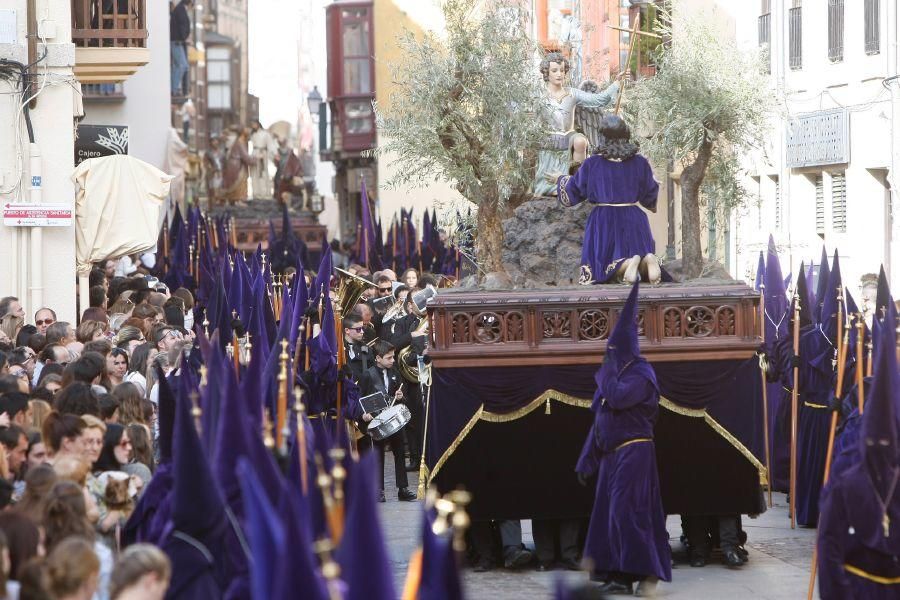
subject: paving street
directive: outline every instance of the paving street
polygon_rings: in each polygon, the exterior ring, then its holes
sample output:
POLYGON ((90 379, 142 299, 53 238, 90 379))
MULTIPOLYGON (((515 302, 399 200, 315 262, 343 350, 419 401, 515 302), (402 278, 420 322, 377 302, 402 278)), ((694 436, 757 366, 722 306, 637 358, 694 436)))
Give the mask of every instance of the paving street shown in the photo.
MULTIPOLYGON (((672 542, 675 562, 672 583, 660 583, 657 597, 673 599, 783 600, 803 598, 806 594, 815 529, 790 529, 785 495, 774 494, 774 507, 756 519, 743 518, 743 526, 748 535, 749 563, 740 569, 732 570, 719 563, 715 555, 705 568, 692 568, 685 562, 679 538, 681 533, 680 518, 669 517, 667 528, 672 542)), ((469 599, 492 599, 551 598, 555 579, 562 576, 572 581, 587 581, 585 574, 561 571, 542 573, 532 570, 515 572, 497 569, 487 573, 464 572, 465 591, 469 599)), ((387 457, 386 481, 387 503, 380 505, 384 528, 399 593, 405 578, 408 560, 419 539, 420 503, 397 502, 393 484, 392 461, 387 457)), ((522 522, 526 546, 533 547, 530 522, 522 522)), ((410 473, 411 486, 415 485, 415 475, 410 473)))

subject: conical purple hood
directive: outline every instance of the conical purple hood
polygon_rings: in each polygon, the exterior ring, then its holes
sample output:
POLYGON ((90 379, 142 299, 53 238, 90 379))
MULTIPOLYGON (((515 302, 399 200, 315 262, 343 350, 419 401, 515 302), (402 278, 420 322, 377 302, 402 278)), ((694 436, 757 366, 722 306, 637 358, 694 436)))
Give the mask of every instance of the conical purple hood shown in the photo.
POLYGON ((346 518, 343 538, 336 554, 336 558, 341 567, 342 577, 349 587, 343 600, 395 600, 397 596, 394 587, 394 582, 376 503, 376 489, 377 459, 373 451, 363 455, 350 473, 348 481, 346 518))
POLYGON ((828 261, 828 256, 825 248, 823 245, 819 268, 817 286, 813 314, 815 324, 821 323, 822 313, 822 309, 826 296, 826 291, 828 286, 830 271, 828 261))
POLYGON ((623 307, 618 316, 614 329, 608 340, 605 362, 610 360, 620 368, 640 357, 637 324, 639 283, 635 282, 629 295, 623 307))
POLYGON ((891 302, 891 293, 888 284, 885 271, 883 265, 882 265, 879 272, 876 302, 876 309, 875 313, 879 318, 883 317, 888 303, 891 302))
MULTIPOLYGON (((838 301, 838 296, 843 294, 843 287, 837 250, 835 250, 832 266, 829 275, 828 281, 823 291, 824 295, 820 300, 822 307, 819 323, 823 332, 833 345, 836 345, 838 301)), ((841 319, 845 316, 842 314, 841 319)))
POLYGON ((275 598, 274 591, 278 580, 286 574, 278 572, 279 557, 286 554, 287 548, 283 523, 263 492, 251 462, 245 458, 240 458, 237 470, 237 478, 240 482, 246 514, 244 524, 253 559, 251 566, 251 585, 253 592, 253 598, 275 598))
POLYGON ((900 410, 900 380, 896 356, 896 311, 893 302, 887 304, 887 313, 880 331, 881 338, 875 352, 874 375, 871 391, 865 406, 860 444, 864 467, 881 497, 885 498, 890 491, 893 476, 900 463, 898 447, 897 417, 900 410))
MULTIPOLYGON (((809 294, 807 285, 808 281, 804 271, 804 264, 801 262, 799 274, 797 281, 797 286, 796 295, 798 296, 800 304, 800 326, 802 327, 812 323, 812 304, 813 300, 809 294)), ((794 304, 792 298, 790 310, 791 310, 790 320, 793 320, 794 304)))
POLYGON ((788 330, 788 320, 784 315, 788 311, 789 303, 786 294, 785 286, 779 259, 773 238, 770 235, 765 270, 765 339, 770 348, 774 348, 775 343, 786 335, 788 330))

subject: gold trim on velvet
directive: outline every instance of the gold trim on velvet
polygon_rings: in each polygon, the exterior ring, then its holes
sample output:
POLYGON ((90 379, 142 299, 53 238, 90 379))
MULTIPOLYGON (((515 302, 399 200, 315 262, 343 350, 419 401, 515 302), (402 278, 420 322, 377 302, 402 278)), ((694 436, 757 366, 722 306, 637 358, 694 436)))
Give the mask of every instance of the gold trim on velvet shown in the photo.
POLYGON ((758 471, 761 485, 768 485, 768 480, 765 466, 736 438, 727 430, 723 427, 704 409, 694 409, 682 407, 677 405, 667 398, 660 396, 660 405, 670 411, 681 415, 696 418, 703 418, 711 428, 739 451, 758 471))
POLYGON ((818 409, 826 409, 831 408, 827 405, 825 405, 813 403, 806 401, 804 401, 804 406, 811 408, 818 409))
MULTIPOLYGON (((573 406, 584 408, 590 408, 592 401, 580 399, 573 396, 549 389, 525 406, 513 412, 500 414, 487 411, 483 411, 480 419, 489 422, 507 422, 519 419, 529 414, 546 402, 549 407, 549 401, 552 400, 573 406)), ((545 414, 550 414, 549 411, 545 414)))
MULTIPOLYGON (((551 399, 573 406, 589 409, 593 400, 587 400, 549 389, 523 407, 510 413, 500 414, 485 411, 482 404, 438 460, 433 469, 429 471, 426 465, 424 472, 429 485, 479 420, 496 423, 513 421, 526 416, 551 399)), ((674 413, 695 418, 703 418, 708 425, 741 453, 758 471, 761 485, 768 485, 765 466, 736 438, 703 409, 693 409, 679 406, 665 397, 660 396, 659 405, 674 413)), ((422 476, 420 471, 420 482, 422 476)))
POLYGON ((900 577, 885 577, 872 574, 849 564, 844 564, 844 569, 849 573, 873 582, 884 585, 893 585, 900 584, 900 577))
POLYGON ((507 422, 521 418, 532 412, 545 402, 549 405, 551 399, 569 405, 584 408, 590 408, 592 400, 584 400, 555 390, 549 389, 523 407, 510 413, 502 414, 492 413, 485 410, 482 404, 474 415, 444 452, 430 472, 426 469, 427 480, 429 484, 479 420, 490 422, 507 422))
POLYGON ((647 442, 653 442, 653 438, 634 438, 636 439, 629 440, 621 444, 614 449, 614 452, 625 447, 636 443, 647 442))

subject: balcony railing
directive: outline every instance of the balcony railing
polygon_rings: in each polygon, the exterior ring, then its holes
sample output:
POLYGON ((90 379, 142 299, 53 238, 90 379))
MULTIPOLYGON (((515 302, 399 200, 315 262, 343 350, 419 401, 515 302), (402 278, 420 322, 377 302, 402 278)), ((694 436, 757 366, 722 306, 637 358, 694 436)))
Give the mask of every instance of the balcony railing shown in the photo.
POLYGON ((146 25, 146 0, 72 0, 72 36, 74 44, 79 47, 133 47, 142 48, 146 47, 148 33, 146 25))
POLYGON ((122 83, 104 83, 102 84, 86 84, 82 85, 82 98, 86 101, 94 101, 111 102, 120 101, 125 99, 124 89, 122 83))
POLYGON ((770 43, 771 21, 771 13, 766 13, 758 16, 758 44, 761 50, 761 58, 764 63, 764 69, 766 73, 770 73, 770 43))
POLYGON ((83 83, 113 83, 122 81, 134 73, 141 66, 149 62, 146 0, 72 0, 72 37, 76 50, 75 76, 83 83))

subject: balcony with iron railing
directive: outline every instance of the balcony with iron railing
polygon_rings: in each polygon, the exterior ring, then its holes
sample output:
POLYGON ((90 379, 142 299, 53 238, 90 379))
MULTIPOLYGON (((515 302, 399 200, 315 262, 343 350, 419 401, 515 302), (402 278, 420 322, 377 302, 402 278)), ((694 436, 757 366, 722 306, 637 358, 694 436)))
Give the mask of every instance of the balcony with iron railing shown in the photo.
POLYGON ((148 34, 146 16, 146 0, 72 0, 72 37, 75 48, 75 76, 81 83, 117 83, 127 79, 150 60, 150 52, 147 46, 148 34))

